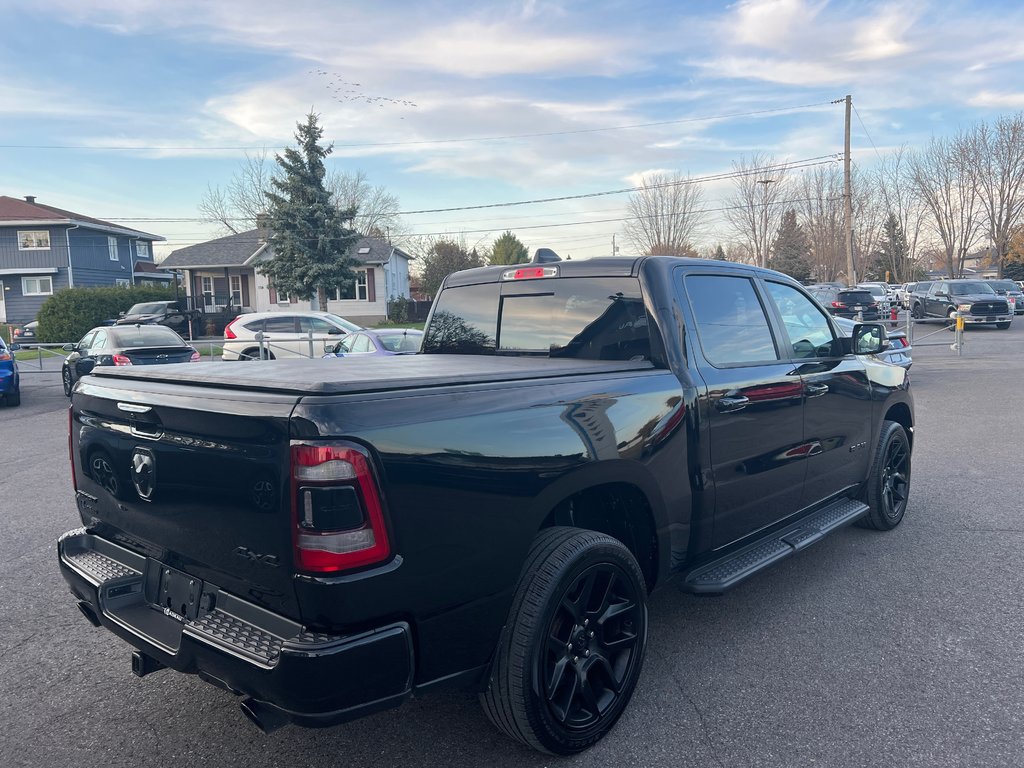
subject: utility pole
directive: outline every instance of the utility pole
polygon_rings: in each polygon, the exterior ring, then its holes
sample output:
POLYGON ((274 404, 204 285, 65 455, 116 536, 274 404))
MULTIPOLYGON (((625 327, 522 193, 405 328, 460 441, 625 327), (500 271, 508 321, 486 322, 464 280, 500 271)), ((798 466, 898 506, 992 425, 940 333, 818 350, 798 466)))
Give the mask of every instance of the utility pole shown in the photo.
POLYGON ((616 244, 616 236, 613 232, 612 239, 611 254, 613 257, 617 255, 618 251, 618 248, 616 244))
POLYGON ((847 275, 849 286, 857 285, 857 278, 855 270, 853 254, 853 229, 851 173, 851 122, 852 100, 850 95, 845 96, 845 128, 844 151, 844 234, 847 265, 847 275))
POLYGON ((767 269, 768 263, 768 252, 769 248, 768 227, 768 185, 775 182, 777 179, 761 179, 756 182, 762 186, 763 193, 762 228, 762 246, 758 254, 759 266, 767 269))

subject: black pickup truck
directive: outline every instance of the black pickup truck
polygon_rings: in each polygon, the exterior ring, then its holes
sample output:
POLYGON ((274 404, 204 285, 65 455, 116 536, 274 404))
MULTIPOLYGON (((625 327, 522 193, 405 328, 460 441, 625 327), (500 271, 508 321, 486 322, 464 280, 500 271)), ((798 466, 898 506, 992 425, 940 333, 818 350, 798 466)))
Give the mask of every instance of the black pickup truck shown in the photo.
POLYGON ((133 669, 140 676, 169 666, 242 696, 242 710, 266 732, 286 723, 321 727, 343 722, 448 684, 476 689, 493 724, 522 743, 558 755, 581 751, 605 735, 626 707, 641 673, 648 627, 647 594, 670 581, 690 593, 718 594, 850 522, 885 531, 901 523, 909 494, 914 415, 908 376, 903 369, 870 359, 885 346, 882 326, 860 323, 848 338, 796 282, 776 272, 729 263, 658 256, 489 267, 451 274, 434 302, 420 355, 370 359, 270 361, 251 366, 216 363, 98 370, 75 386, 68 444, 81 527, 58 540, 58 562, 84 616, 134 646, 133 669))

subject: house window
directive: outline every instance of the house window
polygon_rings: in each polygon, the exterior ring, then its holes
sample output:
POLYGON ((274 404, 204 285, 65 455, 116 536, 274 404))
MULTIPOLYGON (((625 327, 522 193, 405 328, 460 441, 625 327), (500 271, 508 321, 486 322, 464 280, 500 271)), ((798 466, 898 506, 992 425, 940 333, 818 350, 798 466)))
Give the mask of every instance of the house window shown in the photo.
POLYGON ((52 279, 48 276, 44 277, 22 277, 22 292, 24 296, 31 296, 52 295, 52 279))
POLYGON ((204 304, 205 308, 212 310, 215 304, 214 287, 213 277, 208 276, 201 276, 201 285, 204 304))
POLYGON ((151 258, 150 243, 143 241, 137 241, 137 250, 138 258, 147 260, 151 258))
POLYGON ((119 261, 117 237, 112 236, 107 236, 109 257, 111 261, 119 261))
POLYGON ((39 231, 18 231, 18 244, 19 250, 50 250, 50 234, 48 230, 41 230, 39 231))
POLYGON ((230 284, 231 304, 235 307, 239 307, 243 306, 241 276, 239 275, 230 275, 230 284))
POLYGON ((332 298, 335 300, 354 300, 367 301, 367 274, 365 270, 361 270, 356 273, 356 280, 348 285, 335 289, 332 298))
POLYGON ((116 285, 120 287, 129 287, 131 283, 129 279, 119 278, 115 280, 116 285))

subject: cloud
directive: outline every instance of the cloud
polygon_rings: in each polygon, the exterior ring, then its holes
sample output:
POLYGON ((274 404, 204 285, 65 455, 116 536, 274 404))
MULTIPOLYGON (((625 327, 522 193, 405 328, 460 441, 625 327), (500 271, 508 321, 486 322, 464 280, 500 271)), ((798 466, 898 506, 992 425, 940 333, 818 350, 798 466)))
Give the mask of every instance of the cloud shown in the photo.
POLYGON ((913 50, 913 46, 904 39, 911 30, 918 18, 918 14, 913 12, 905 12, 902 8, 895 7, 884 10, 873 18, 867 19, 856 26, 852 50, 847 57, 854 61, 873 61, 890 58, 905 54, 913 50))
POLYGON ((986 90, 968 99, 968 103, 973 106, 980 107, 990 107, 1014 109, 1024 109, 1024 92, 998 92, 986 90))
POLYGON ((725 28, 730 34, 729 39, 744 46, 752 46, 769 49, 785 50, 802 37, 809 26, 813 24, 826 4, 825 2, 808 3, 803 0, 745 0, 736 6, 734 14, 725 21, 725 28))

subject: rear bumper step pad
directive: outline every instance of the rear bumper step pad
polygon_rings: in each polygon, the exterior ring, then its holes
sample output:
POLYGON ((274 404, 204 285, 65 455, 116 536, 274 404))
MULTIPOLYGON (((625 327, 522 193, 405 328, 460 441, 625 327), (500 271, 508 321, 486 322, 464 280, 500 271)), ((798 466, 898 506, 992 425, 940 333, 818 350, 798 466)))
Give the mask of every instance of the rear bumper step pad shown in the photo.
POLYGON ((730 589, 756 573, 822 539, 825 535, 858 519, 868 511, 868 507, 860 501, 845 499, 833 503, 784 529, 777 531, 750 545, 697 568, 687 574, 680 587, 685 591, 700 594, 718 594, 730 589))

